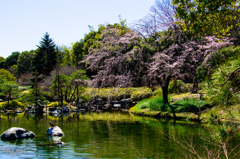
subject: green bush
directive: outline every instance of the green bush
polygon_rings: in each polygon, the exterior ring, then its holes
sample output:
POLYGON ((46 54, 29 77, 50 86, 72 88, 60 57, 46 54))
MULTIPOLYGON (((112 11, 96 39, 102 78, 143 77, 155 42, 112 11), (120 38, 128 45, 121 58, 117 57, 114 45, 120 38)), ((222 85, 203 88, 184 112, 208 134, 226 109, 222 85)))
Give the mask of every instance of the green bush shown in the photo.
POLYGON ((11 101, 9 101, 9 107, 8 105, 8 101, 2 102, 0 104, 0 108, 2 109, 6 109, 7 107, 18 108, 22 108, 27 106, 21 102, 14 100, 11 101))
POLYGON ((14 75, 12 74, 8 71, 4 69, 0 69, 0 75, 3 75, 6 79, 8 81, 16 81, 16 77, 12 76, 14 75))
POLYGON ((114 100, 120 100, 126 98, 130 98, 135 101, 150 97, 152 94, 152 90, 149 88, 145 87, 133 88, 135 87, 131 87, 127 88, 92 88, 88 88, 84 94, 84 96, 91 97, 93 96, 95 99, 100 98, 105 101, 109 100, 107 99, 114 100))
POLYGON ((147 109, 151 110, 160 111, 165 112, 163 111, 168 111, 169 109, 168 105, 163 105, 163 99, 160 95, 160 97, 152 98, 145 99, 141 101, 135 105, 135 109, 134 111, 136 112, 142 109, 147 109))
POLYGON ((184 86, 184 82, 181 80, 177 80, 176 83, 176 92, 175 91, 175 87, 174 80, 171 80, 169 84, 168 90, 170 94, 171 93, 183 93, 182 88, 184 86))
POLYGON ((150 98, 148 97, 152 96, 153 92, 152 94, 152 89, 147 87, 142 87, 138 88, 131 93, 131 97, 130 97, 132 101, 138 101, 142 100, 146 98, 150 98))
MULTIPOLYGON (((53 102, 49 104, 48 103, 47 107, 59 107, 61 104, 61 102, 53 102)), ((63 101, 63 106, 66 105, 67 105, 69 104, 65 101, 63 101)))
MULTIPOLYGON (((21 92, 20 98, 17 99, 17 101, 19 101, 25 104, 26 105, 30 105, 35 103, 35 99, 33 91, 33 89, 29 89, 31 90, 28 90, 21 92)), ((39 87, 38 92, 38 100, 48 102, 46 99, 47 96, 49 96, 49 93, 47 92, 43 92, 41 91, 41 87, 39 87)))
POLYGON ((158 88, 153 92, 153 96, 162 96, 162 88, 158 88))
POLYGON ((133 88, 100 88, 102 89, 96 88, 89 88, 91 89, 87 89, 84 95, 84 96, 88 96, 92 97, 92 96, 97 99, 97 98, 101 98, 102 100, 107 101, 110 97, 113 100, 120 100, 124 98, 130 98, 131 93, 133 88))
POLYGON ((173 105, 176 109, 174 110, 177 112, 198 112, 199 110, 199 105, 201 109, 203 107, 205 107, 203 106, 207 103, 201 100, 197 100, 192 98, 193 99, 185 98, 183 100, 179 100, 174 103, 173 105))

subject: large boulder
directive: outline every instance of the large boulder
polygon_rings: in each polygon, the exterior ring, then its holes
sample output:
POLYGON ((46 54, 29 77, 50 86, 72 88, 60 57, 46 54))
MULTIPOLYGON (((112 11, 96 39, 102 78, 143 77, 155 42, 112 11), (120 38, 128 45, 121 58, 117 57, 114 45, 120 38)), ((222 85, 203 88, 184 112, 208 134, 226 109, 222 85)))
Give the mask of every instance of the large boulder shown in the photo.
POLYGON ((17 127, 13 127, 7 130, 1 135, 1 139, 9 140, 18 139, 27 138, 31 138, 35 137, 35 134, 31 131, 29 131, 25 129, 17 127))
POLYGON ((49 127, 47 130, 47 135, 54 136, 64 136, 64 134, 62 130, 62 129, 57 126, 53 126, 55 127, 49 127))

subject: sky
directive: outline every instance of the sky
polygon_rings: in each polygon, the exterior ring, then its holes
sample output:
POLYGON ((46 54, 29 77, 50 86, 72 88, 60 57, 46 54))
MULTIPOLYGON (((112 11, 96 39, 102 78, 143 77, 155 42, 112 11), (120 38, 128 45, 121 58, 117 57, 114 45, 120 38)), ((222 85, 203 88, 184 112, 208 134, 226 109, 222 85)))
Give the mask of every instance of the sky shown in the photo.
POLYGON ((119 16, 120 14, 122 19, 126 19, 128 25, 142 18, 148 14, 151 7, 155 2, 155 0, 0 0, 0 56, 5 58, 15 51, 21 52, 26 51, 35 50, 41 39, 46 32, 48 32, 56 45, 60 46, 64 45, 69 47, 71 44, 84 38, 84 33, 89 33, 89 29, 88 25, 92 26, 96 31, 99 24, 110 24, 119 23, 119 16))

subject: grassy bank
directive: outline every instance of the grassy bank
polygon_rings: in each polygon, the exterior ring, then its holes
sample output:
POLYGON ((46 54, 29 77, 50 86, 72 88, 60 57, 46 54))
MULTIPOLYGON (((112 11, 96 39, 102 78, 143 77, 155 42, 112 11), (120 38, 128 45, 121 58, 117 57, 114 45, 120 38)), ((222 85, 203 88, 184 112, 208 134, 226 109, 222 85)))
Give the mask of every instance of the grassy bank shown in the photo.
POLYGON ((169 97, 169 101, 171 101, 170 105, 162 105, 163 101, 161 96, 157 97, 152 97, 141 101, 133 107, 129 109, 132 114, 143 116, 149 116, 161 118, 175 118, 173 113, 174 111, 177 118, 177 119, 194 120, 198 120, 199 116, 198 117, 199 111, 202 112, 202 110, 206 109, 207 103, 202 100, 199 100, 199 98, 197 94, 183 93, 185 94, 173 95, 169 97))

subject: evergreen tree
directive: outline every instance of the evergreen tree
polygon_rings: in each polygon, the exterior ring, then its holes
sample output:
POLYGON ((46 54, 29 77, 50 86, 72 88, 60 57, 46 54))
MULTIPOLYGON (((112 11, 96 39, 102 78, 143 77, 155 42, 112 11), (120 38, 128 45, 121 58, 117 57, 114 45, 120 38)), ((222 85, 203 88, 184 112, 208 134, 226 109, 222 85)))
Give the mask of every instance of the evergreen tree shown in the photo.
POLYGON ((37 71, 37 72, 39 75, 42 74, 46 76, 49 76, 50 72, 55 68, 56 64, 56 59, 55 44, 53 40, 53 39, 50 38, 48 33, 46 32, 39 45, 37 45, 38 49, 36 51, 36 55, 34 56, 33 63, 33 72, 37 71))

